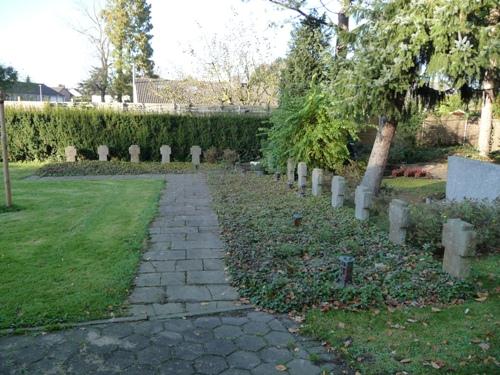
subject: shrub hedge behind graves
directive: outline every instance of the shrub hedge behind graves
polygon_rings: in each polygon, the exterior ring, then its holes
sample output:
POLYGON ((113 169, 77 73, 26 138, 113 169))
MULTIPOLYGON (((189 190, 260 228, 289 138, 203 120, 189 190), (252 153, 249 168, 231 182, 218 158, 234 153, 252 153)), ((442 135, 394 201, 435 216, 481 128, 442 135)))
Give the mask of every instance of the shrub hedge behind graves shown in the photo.
POLYGON ((260 144, 259 129, 267 126, 267 117, 253 114, 213 114, 205 115, 125 112, 88 108, 59 108, 47 107, 43 109, 7 108, 6 113, 11 159, 19 161, 61 159, 64 155, 64 148, 69 145, 74 145, 78 150, 78 159, 97 159, 97 147, 102 144, 108 145, 111 157, 120 160, 129 160, 128 148, 132 144, 138 144, 141 149, 141 160, 148 161, 152 160, 161 161, 160 146, 165 143, 172 147, 172 159, 178 161, 190 160, 189 150, 192 145, 200 145, 204 151, 213 146, 220 150, 233 148, 240 156, 241 160, 246 161, 257 158, 259 154, 260 144))

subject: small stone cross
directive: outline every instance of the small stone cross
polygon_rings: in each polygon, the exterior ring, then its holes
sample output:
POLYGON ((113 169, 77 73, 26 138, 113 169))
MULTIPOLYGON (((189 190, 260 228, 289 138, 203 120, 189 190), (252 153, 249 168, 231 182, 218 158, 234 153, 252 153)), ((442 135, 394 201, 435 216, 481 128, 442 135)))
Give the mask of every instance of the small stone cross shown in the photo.
POLYGON ((442 243, 445 248, 445 251, 443 261, 443 270, 451 275, 460 279, 464 279, 470 275, 471 257, 475 255, 476 239, 476 233, 473 229, 473 225, 459 219, 449 219, 443 226, 442 239, 442 243))
POLYGON ((338 208, 342 207, 344 203, 345 187, 346 185, 344 177, 338 176, 333 176, 332 180, 331 189, 332 196, 331 199, 331 204, 333 208, 338 208))
POLYGON ((297 168, 298 180, 298 184, 299 188, 306 185, 307 177, 307 166, 305 162, 299 162, 297 168))
POLYGON ((74 162, 76 161, 77 149, 73 146, 68 146, 65 148, 65 152, 66 162, 74 162))
POLYGON ((131 145, 129 148, 129 153, 131 157, 131 160, 129 160, 133 163, 138 163, 140 160, 140 147, 137 145, 131 145))
POLYGON ((99 157, 99 161, 108 161, 109 150, 107 145, 100 145, 97 150, 99 157))
POLYGON ((166 163, 170 163, 171 147, 168 145, 162 145, 160 148, 160 152, 162 156, 162 160, 161 162, 162 164, 166 163))
POLYGON ((389 206, 389 217, 390 223, 389 238, 393 243, 398 244, 404 244, 406 236, 406 233, 409 222, 409 210, 408 203, 402 200, 398 199, 393 199, 389 206))
POLYGON ((319 168, 314 168, 312 172, 312 195, 315 196, 321 196, 322 192, 323 174, 323 170, 319 168))
POLYGON ((196 166, 198 166, 200 163, 201 151, 202 153, 201 147, 196 145, 191 147, 190 151, 192 158, 192 164, 196 166))
POLYGON ((363 185, 359 185, 355 191, 355 215, 356 219, 364 221, 369 219, 369 208, 371 207, 373 195, 369 189, 363 185))

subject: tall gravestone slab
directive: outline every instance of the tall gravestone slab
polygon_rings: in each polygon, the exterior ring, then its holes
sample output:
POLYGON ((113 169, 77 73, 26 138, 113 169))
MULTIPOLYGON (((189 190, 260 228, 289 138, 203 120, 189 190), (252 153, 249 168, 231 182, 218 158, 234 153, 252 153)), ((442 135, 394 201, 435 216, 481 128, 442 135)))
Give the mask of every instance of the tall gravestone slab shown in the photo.
POLYGON ((470 273, 471 259, 475 254, 476 240, 476 235, 472 225, 459 219, 449 219, 443 226, 442 239, 442 243, 445 248, 445 251, 443 261, 443 270, 453 276, 460 279, 464 279, 468 277, 470 273))
POLYGON ((65 152, 66 162, 74 162, 76 161, 77 149, 73 146, 68 146, 65 148, 65 152))
POLYGON ((322 192, 323 174, 323 170, 319 168, 314 168, 312 172, 312 195, 315 196, 321 196, 322 192))
POLYGON ((108 146, 104 145, 100 145, 97 150, 99 159, 99 161, 108 161, 109 150, 108 146))
POLYGON ((368 220, 369 216, 369 210, 371 206, 372 202, 373 196, 372 192, 366 187, 360 184, 355 191, 355 215, 356 219, 363 221, 368 220))
POLYGON ((137 145, 131 145, 129 148, 129 153, 131 157, 131 159, 130 161, 134 163, 138 163, 140 160, 140 147, 137 145))
POLYGON ((331 204, 333 208, 338 208, 343 207, 346 183, 344 177, 338 176, 333 176, 331 186, 331 191, 332 195, 331 200, 331 204))
POLYGON ((461 201, 465 199, 486 200, 492 201, 500 197, 500 165, 460 157, 452 156, 448 158, 448 167, 446 189, 446 200, 452 200, 461 201))
POLYGON ((293 183, 295 180, 295 168, 296 164, 294 160, 290 158, 287 161, 287 179, 288 183, 293 183))
POLYGON ((162 164, 169 163, 170 163, 171 147, 168 145, 163 145, 160 147, 160 151, 162 158, 161 164, 162 162, 162 164))
POLYGON ((409 222, 409 210, 408 203, 402 200, 397 199, 393 199, 389 206, 389 217, 390 223, 389 238, 393 243, 398 244, 404 244, 406 237, 406 233, 409 222))
POLYGON ((307 178, 307 166, 305 162, 299 162, 297 168, 298 180, 298 184, 299 188, 305 186, 306 186, 307 178))
POLYGON ((200 165, 201 154, 202 152, 201 148, 202 147, 194 145, 196 146, 192 146, 190 150, 190 153, 192 157, 192 164, 196 166, 200 165))

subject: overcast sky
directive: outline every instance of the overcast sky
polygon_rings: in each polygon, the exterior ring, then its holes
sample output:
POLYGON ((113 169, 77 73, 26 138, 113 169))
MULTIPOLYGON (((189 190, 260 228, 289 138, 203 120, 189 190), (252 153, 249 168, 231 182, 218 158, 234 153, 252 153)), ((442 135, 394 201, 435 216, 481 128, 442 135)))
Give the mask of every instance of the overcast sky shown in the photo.
MULTIPOLYGON (((29 75, 32 82, 43 83, 53 86, 60 84, 72 87, 85 78, 91 66, 97 64, 93 49, 82 35, 76 32, 73 28, 84 25, 86 21, 79 10, 81 6, 92 6, 95 0, 0 0, 0 33, 2 37, 0 51, 0 63, 10 65, 17 69, 21 80, 29 75)), ((254 32, 257 38, 267 38, 269 42, 269 50, 266 59, 273 59, 286 54, 294 14, 277 8, 265 0, 150 0, 152 11, 154 60, 159 74, 163 77, 174 78, 180 74, 196 75, 200 70, 199 62, 187 52, 192 48, 202 52, 205 44, 204 40, 215 34, 223 35, 240 23, 254 32), (275 22, 279 27, 268 27, 275 22)))

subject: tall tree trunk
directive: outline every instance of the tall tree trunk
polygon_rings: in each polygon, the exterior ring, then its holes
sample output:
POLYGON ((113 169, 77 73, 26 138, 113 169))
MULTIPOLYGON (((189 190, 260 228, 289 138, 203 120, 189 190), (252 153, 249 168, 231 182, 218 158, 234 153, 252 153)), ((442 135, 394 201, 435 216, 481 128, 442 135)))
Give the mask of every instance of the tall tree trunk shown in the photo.
POLYGON ((338 29, 336 45, 336 56, 344 58, 347 56, 347 46, 348 42, 347 39, 347 35, 349 31, 349 17, 345 14, 349 6, 350 6, 351 0, 345 0, 341 2, 341 8, 338 14, 338 29))
POLYGON ((5 119, 4 108, 4 94, 0 89, 0 127, 2 150, 3 170, 5 193, 5 199, 6 207, 12 207, 12 199, 10 179, 8 157, 8 140, 7 136, 5 119))
POLYGON ((494 97, 494 83, 492 75, 492 72, 488 70, 485 74, 483 82, 483 97, 479 127, 478 148, 481 156, 487 156, 490 151, 490 140, 492 128, 492 117, 494 97))
POLYGON ((387 162, 389 154, 391 143, 394 137, 397 125, 397 122, 393 120, 384 121, 380 120, 377 134, 370 156, 366 171, 361 184, 365 186, 371 190, 373 194, 378 194, 387 162))

